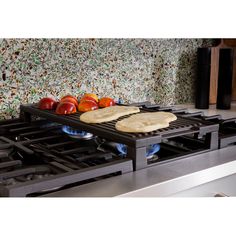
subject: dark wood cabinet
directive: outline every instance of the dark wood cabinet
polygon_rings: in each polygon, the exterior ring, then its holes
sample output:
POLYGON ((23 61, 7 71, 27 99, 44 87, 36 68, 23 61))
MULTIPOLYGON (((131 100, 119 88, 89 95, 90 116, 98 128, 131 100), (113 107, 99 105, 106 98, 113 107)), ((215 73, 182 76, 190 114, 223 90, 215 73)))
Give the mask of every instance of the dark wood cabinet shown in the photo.
POLYGON ((210 93, 210 100, 209 98, 210 104, 216 104, 217 96, 217 82, 218 78, 219 60, 219 49, 222 48, 233 48, 235 49, 233 65, 233 72, 232 97, 232 101, 236 101, 236 39, 221 39, 218 45, 212 48, 211 63, 212 66, 211 66, 210 93))

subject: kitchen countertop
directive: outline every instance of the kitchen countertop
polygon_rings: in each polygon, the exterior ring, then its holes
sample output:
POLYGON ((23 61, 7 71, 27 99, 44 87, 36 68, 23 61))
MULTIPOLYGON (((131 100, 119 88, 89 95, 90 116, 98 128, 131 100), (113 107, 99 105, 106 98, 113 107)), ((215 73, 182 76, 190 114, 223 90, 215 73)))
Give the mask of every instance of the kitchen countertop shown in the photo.
POLYGON ((216 109, 216 105, 211 105, 210 104, 209 109, 198 109, 194 108, 195 106, 191 104, 187 104, 175 105, 176 109, 185 108, 187 108, 189 112, 193 112, 202 111, 204 112, 204 115, 209 116, 220 114, 221 115, 223 119, 227 119, 231 118, 236 117, 236 102, 232 102, 231 104, 231 108, 230 110, 226 110, 216 109))
MULTIPOLYGON (((229 147, 181 159, 166 163, 161 164, 137 171, 91 183, 76 187, 75 187, 44 195, 46 197, 116 197, 143 197, 156 196, 160 197, 169 196, 178 192, 198 186, 236 173, 236 146, 229 147)), ((177 105, 176 108, 188 108, 189 112, 203 111, 206 116, 221 114, 224 119, 236 117, 236 102, 231 106, 231 110, 217 110, 213 104, 208 110, 203 110, 195 109, 193 105, 177 105)))

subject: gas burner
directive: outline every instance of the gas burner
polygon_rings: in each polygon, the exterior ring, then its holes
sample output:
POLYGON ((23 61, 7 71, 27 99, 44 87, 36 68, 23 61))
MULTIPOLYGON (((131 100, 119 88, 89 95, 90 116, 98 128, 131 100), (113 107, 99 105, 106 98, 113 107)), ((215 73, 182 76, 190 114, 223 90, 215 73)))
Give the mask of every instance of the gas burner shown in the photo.
MULTIPOLYGON (((5 178, 3 173, 0 179, 0 187, 7 186, 5 187, 9 186, 10 187, 15 185, 27 183, 27 182, 32 181, 42 180, 46 178, 54 176, 56 174, 51 170, 50 166, 44 165, 39 165, 35 166, 32 166, 24 169, 20 168, 15 168, 5 173, 5 178), (8 179, 7 175, 8 176, 10 177, 8 179)), ((62 188, 65 185, 60 185, 58 186, 45 188, 37 192, 37 194, 41 193, 54 191, 62 188)))
MULTIPOLYGON (((95 140, 98 146, 97 149, 98 150, 105 152, 107 150, 108 150, 115 154, 121 157, 126 157, 127 155, 127 146, 123 144, 114 142, 108 141, 104 139, 100 139, 97 137, 96 136, 95 140)), ((160 148, 160 144, 152 144, 147 147, 146 154, 146 158, 149 159, 156 157, 155 158, 155 159, 159 157, 155 154, 159 152, 160 148)))
POLYGON ((62 131, 67 134, 68 134, 68 136, 75 139, 88 140, 92 139, 93 138, 93 134, 91 133, 90 133, 80 130, 73 129, 73 128, 69 126, 65 126, 65 124, 62 128, 62 131))
POLYGON ((32 172, 31 172, 27 174, 19 175, 14 177, 16 181, 21 182, 25 182, 27 181, 41 179, 49 176, 53 176, 54 175, 53 172, 49 166, 45 165, 39 165, 35 166, 28 166, 28 168, 32 167, 32 172))
MULTIPOLYGON (((151 144, 153 145, 149 145, 147 148, 146 153, 146 158, 149 159, 153 158, 154 154, 156 154, 160 149, 160 144, 151 144)), ((121 156, 126 156, 127 154, 127 146, 123 144, 117 143, 116 148, 117 146, 117 149, 120 153, 121 156)))

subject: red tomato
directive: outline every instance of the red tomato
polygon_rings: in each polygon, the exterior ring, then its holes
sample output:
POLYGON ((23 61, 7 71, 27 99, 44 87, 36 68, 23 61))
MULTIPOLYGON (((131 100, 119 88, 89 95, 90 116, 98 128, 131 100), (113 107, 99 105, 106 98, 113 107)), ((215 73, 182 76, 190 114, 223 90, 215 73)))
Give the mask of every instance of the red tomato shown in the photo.
POLYGON ((96 103, 98 102, 92 97, 88 96, 83 96, 80 100, 80 102, 85 101, 92 101, 96 103))
POLYGON ((99 107, 102 108, 112 106, 116 105, 115 104, 115 102, 112 98, 108 97, 104 97, 100 99, 99 102, 99 107))
POLYGON ((98 104, 95 102, 89 100, 85 100, 79 103, 79 111, 84 112, 90 111, 98 109, 98 104))
POLYGON ((64 115, 76 113, 77 109, 76 111, 76 106, 75 104, 70 102, 63 101, 59 103, 56 109, 56 114, 59 114, 64 115))
POLYGON ((77 98, 75 96, 69 95, 67 95, 63 97, 62 96, 61 101, 65 101, 74 103, 77 108, 79 104, 77 98))
POLYGON ((51 110, 56 109, 58 102, 57 103, 54 99, 47 97, 46 98, 42 98, 39 102, 38 104, 38 108, 44 110, 51 110))

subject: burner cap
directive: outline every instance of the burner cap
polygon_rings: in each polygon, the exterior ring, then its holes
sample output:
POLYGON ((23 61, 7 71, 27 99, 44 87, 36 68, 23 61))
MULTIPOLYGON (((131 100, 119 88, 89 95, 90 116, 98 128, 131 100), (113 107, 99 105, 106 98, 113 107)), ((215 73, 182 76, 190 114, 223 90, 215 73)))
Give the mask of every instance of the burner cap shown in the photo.
POLYGON ((68 134, 69 137, 76 139, 88 140, 93 138, 93 134, 91 133, 89 133, 85 131, 77 130, 69 126, 63 126, 62 129, 63 132, 67 134, 68 134))

